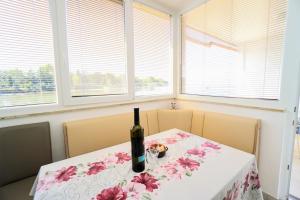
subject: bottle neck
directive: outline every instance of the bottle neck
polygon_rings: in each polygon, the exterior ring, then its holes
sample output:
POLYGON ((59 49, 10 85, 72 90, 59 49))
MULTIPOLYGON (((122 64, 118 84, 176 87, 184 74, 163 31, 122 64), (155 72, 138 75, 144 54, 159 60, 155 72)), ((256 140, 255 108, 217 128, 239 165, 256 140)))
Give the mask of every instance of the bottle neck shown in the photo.
POLYGON ((139 109, 137 108, 135 108, 134 111, 134 125, 140 125, 139 109))

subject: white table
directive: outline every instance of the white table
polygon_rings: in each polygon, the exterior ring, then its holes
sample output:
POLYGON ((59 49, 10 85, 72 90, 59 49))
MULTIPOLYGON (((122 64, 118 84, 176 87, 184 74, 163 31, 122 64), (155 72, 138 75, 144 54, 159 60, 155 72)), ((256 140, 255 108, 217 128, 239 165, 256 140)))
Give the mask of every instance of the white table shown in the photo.
POLYGON ((219 144, 189 133, 176 129, 174 129, 144 138, 146 146, 154 142, 159 142, 167 145, 169 149, 166 156, 160 159, 148 159, 147 169, 142 173, 135 173, 131 171, 130 148, 129 142, 86 154, 50 164, 41 167, 36 181, 32 189, 32 193, 35 200, 57 200, 96 199, 103 200, 114 199, 123 200, 127 199, 164 200, 179 200, 184 199, 207 200, 211 199, 222 200, 233 200, 237 199, 254 200, 258 200, 263 199, 258 177, 255 156, 224 145, 219 144))

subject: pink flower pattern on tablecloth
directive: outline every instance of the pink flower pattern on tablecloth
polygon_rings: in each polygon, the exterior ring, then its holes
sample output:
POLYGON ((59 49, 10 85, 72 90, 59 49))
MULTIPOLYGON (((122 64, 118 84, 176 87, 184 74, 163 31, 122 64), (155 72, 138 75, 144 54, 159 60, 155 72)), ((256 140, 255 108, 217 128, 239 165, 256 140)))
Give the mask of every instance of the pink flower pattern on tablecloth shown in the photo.
POLYGON ((119 164, 123 164, 123 163, 131 160, 131 156, 128 155, 128 153, 120 152, 118 153, 117 153, 114 155, 118 158, 117 159, 116 163, 119 164))
POLYGON ((200 163, 196 161, 189 158, 184 158, 182 157, 177 160, 177 161, 181 166, 182 167, 185 169, 188 169, 192 171, 197 170, 200 165, 200 163))
POLYGON ((46 175, 44 178, 45 179, 39 180, 39 181, 37 185, 36 191, 44 190, 48 190, 52 185, 56 183, 55 179, 52 178, 54 177, 46 175))
POLYGON ((167 177, 170 179, 180 179, 185 175, 186 171, 184 168, 180 167, 180 165, 176 162, 170 162, 165 165, 161 166, 163 170, 167 173, 167 177))
POLYGON ((187 152, 188 154, 198 156, 200 158, 204 158, 206 154, 207 153, 203 150, 205 149, 199 148, 192 148, 194 149, 189 149, 187 152))
POLYGON ((146 172, 145 172, 143 173, 142 173, 138 176, 134 176, 131 182, 138 183, 142 184, 146 186, 146 190, 150 191, 148 192, 153 192, 153 190, 158 189, 159 184, 157 179, 153 176, 150 174, 146 172))
POLYGON ((77 167, 75 166, 71 166, 67 168, 62 168, 62 169, 57 171, 58 173, 55 178, 58 183, 63 182, 65 182, 69 180, 75 175, 76 175, 77 167))
POLYGON ((182 133, 177 133, 177 134, 181 139, 185 139, 191 137, 191 135, 187 133, 181 132, 182 133))
POLYGON ((232 187, 228 192, 227 190, 227 195, 222 199, 225 200, 236 200, 238 198, 239 192, 239 188, 240 188, 238 184, 239 183, 234 183, 232 187))
POLYGON ((166 144, 171 145, 169 144, 174 144, 178 142, 177 138, 173 137, 175 138, 167 138, 165 141, 166 144))
POLYGON ((61 183, 60 184, 64 182, 67 182, 73 178, 77 177, 81 177, 83 173, 84 174, 89 175, 87 176, 94 175, 100 173, 108 168, 108 166, 113 166, 117 164, 122 164, 131 160, 131 158, 128 153, 123 152, 119 152, 114 155, 106 157, 103 161, 101 161, 90 163, 87 164, 87 171, 83 171, 79 173, 78 174, 78 169, 79 167, 83 169, 85 169, 83 164, 78 164, 78 166, 74 166, 64 167, 54 172, 47 172, 44 177, 39 178, 39 180, 37 186, 37 191, 42 190, 48 190, 52 185, 61 183))
POLYGON ((261 187, 260 183, 259 176, 256 170, 252 170, 250 173, 250 182, 252 186, 252 189, 259 189, 261 187))
POLYGON ((123 191, 122 187, 118 186, 116 186, 114 187, 102 190, 100 194, 97 195, 96 199, 99 200, 126 200, 127 198, 127 192, 123 191))
MULTIPOLYGON (((245 176, 244 179, 239 180, 233 183, 232 188, 229 189, 223 199, 224 200, 237 200, 240 194, 240 199, 244 199, 247 200, 247 196, 244 195, 250 190, 251 193, 252 191, 252 195, 258 195, 259 198, 260 196, 258 192, 260 190, 261 186, 259 181, 259 177, 257 171, 255 163, 253 163, 252 168, 245 176)), ((256 199, 257 198, 252 196, 252 198, 256 199)))
POLYGON ((101 161, 102 162, 96 162, 88 164, 89 168, 90 167, 87 173, 85 174, 89 175, 93 175, 97 174, 106 169, 106 167, 105 163, 101 161))
POLYGON ((186 139, 191 137, 192 135, 187 133, 181 132, 175 134, 174 135, 160 140, 154 139, 145 141, 146 148, 147 147, 148 147, 152 145, 153 144, 161 143, 164 144, 170 145, 175 144, 186 139))
POLYGON ((202 147, 211 148, 215 150, 219 150, 222 148, 220 146, 209 141, 207 141, 201 145, 202 147))
MULTIPOLYGON (((131 160, 130 155, 126 152, 118 152, 113 155, 108 156, 102 160, 95 162, 87 164, 87 170, 82 172, 77 172, 79 165, 81 170, 86 169, 82 163, 77 166, 73 166, 65 167, 55 172, 49 172, 44 178, 40 178, 37 186, 37 190, 48 190, 52 185, 69 181, 70 180, 75 177, 80 177, 84 174, 89 176, 98 174, 112 166, 119 164, 122 164, 131 160)), ((192 171, 197 169, 201 165, 197 162, 189 158, 180 158, 173 163, 170 163, 164 167, 167 176, 174 178, 182 178, 186 171, 187 170, 192 171)), ((184 132, 180 132, 162 139, 162 143, 169 144, 171 145, 191 137, 192 135, 184 132)), ((149 174, 145 174, 140 177, 140 181, 144 181, 147 191, 157 189, 158 185, 157 179, 153 176, 149 174)), ((156 140, 145 141, 146 145, 149 145, 160 142, 156 140)), ((139 178, 135 177, 135 181, 139 181, 139 178)), ((204 153, 199 153, 199 158, 204 153)))
POLYGON ((250 185, 249 180, 249 173, 248 173, 245 178, 243 185, 242 184, 243 189, 243 193, 245 193, 248 189, 250 185))
MULTIPOLYGON (((174 158, 160 166, 160 170, 155 171, 146 171, 135 176, 131 179, 111 187, 103 189, 91 199, 94 200, 126 200, 127 198, 137 200, 143 198, 151 200, 152 196, 157 194, 161 185, 173 179, 178 180, 191 176, 198 170, 199 170, 209 154, 216 152, 221 152, 221 146, 218 144, 210 141, 206 141, 199 146, 185 150, 185 154, 184 154, 178 158, 174 158)), ((99 174, 105 170, 123 166, 121 165, 131 160, 130 155, 126 152, 118 152, 109 155, 103 159, 98 161, 86 164, 81 164, 74 166, 64 167, 54 172, 47 172, 44 177, 41 177, 38 182, 37 190, 47 190, 55 184, 62 184, 72 179, 99 174)), ((234 200, 241 194, 246 193, 250 189, 255 191, 260 189, 260 184, 258 175, 256 169, 250 171, 244 179, 239 182, 235 182, 229 190, 225 193, 223 200, 234 200)), ((172 145, 182 141, 186 139, 191 138, 191 134, 180 132, 160 140, 149 140, 144 142, 146 146, 157 143, 172 145)))

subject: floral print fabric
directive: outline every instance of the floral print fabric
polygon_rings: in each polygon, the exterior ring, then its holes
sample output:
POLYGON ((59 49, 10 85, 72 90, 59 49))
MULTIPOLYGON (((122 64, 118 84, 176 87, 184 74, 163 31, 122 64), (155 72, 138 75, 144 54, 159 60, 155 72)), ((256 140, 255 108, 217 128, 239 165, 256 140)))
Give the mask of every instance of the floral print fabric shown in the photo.
POLYGON ((254 163, 253 162, 249 170, 244 175, 241 179, 237 179, 232 185, 232 187, 227 190, 222 200, 236 200, 240 199, 245 200, 249 199, 254 200, 262 200, 261 192, 261 188, 259 178, 257 171, 256 164, 254 163))
MULTIPOLYGON (((202 167, 206 165, 206 159, 210 157, 217 157, 222 155, 222 145, 204 139, 201 143, 194 142, 194 145, 185 145, 185 141, 191 142, 198 136, 182 132, 178 132, 159 139, 145 140, 146 148, 154 143, 161 143, 167 145, 171 151, 176 149, 177 153, 168 152, 165 158, 160 159, 156 167, 152 168, 147 167, 146 162, 146 170, 141 173, 133 173, 131 170, 131 157, 129 153, 121 151, 107 154, 107 156, 87 163, 81 163, 74 165, 63 167, 54 171, 46 171, 43 176, 39 176, 36 192, 37 199, 44 199, 53 199, 48 193, 65 187, 62 195, 64 200, 68 194, 73 200, 77 195, 78 199, 107 200, 126 200, 124 199, 135 200, 141 199, 148 200, 155 199, 163 190, 162 188, 170 183, 180 181, 187 179, 200 171, 202 167), (77 187, 84 187, 83 192, 77 190, 77 187), (66 188, 73 188, 69 195, 66 188), (92 180, 89 182, 85 181, 88 179, 92 180), (81 196, 84 192, 85 197, 81 196)), ((261 194, 259 178, 257 172, 255 163, 254 162, 252 168, 248 170, 246 174, 242 176, 241 180, 237 180, 228 186, 216 199, 225 200, 246 199, 261 199, 257 197, 261 194), (249 196, 253 196, 256 194, 255 198, 249 198, 249 196)))

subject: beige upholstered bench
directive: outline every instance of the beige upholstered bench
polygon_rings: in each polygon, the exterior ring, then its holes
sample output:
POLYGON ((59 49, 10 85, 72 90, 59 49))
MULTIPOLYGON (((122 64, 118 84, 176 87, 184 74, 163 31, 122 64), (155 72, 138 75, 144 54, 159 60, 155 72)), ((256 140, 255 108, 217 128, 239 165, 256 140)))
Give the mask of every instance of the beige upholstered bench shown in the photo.
MULTIPOLYGON (((215 141, 241 150, 250 153, 258 155, 260 121, 257 119, 248 118, 217 113, 206 112, 198 110, 166 110, 153 110, 141 112, 141 124, 145 130, 145 135, 151 135, 163 131, 174 128, 180 129, 215 141)), ((71 157, 129 141, 129 131, 133 124, 133 115, 128 113, 122 114, 95 118, 69 122, 64 123, 64 131, 66 151, 67 157, 71 157)))

